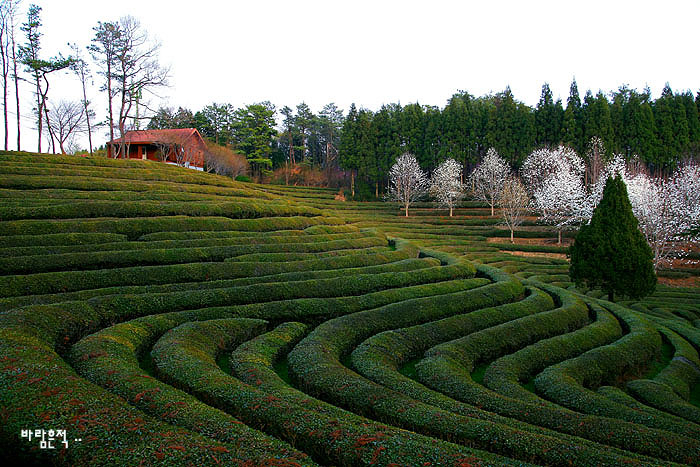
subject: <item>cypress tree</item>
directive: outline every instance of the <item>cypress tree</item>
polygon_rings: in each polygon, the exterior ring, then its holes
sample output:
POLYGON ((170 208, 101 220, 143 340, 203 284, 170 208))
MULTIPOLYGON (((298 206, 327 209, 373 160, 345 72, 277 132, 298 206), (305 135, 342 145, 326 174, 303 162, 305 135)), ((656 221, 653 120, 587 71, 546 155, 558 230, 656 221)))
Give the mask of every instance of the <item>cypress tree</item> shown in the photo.
POLYGON ((608 178, 601 201, 594 211, 590 224, 582 226, 569 252, 571 263, 569 273, 572 280, 579 286, 584 285, 588 287, 600 286, 608 295, 608 300, 612 301, 616 293, 636 299, 651 293, 655 290, 656 280, 653 265, 653 253, 638 228, 638 222, 633 213, 624 182, 618 173, 615 179, 608 178))

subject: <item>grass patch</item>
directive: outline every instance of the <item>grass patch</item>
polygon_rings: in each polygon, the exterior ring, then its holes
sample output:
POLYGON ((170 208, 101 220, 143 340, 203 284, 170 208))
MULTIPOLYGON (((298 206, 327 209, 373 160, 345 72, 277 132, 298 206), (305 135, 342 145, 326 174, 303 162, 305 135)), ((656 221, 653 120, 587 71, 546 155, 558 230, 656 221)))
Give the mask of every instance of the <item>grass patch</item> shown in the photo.
POLYGON ((217 366, 224 372, 229 375, 233 374, 232 373, 231 368, 229 360, 229 352, 222 352, 217 356, 216 361, 217 366))
POLYGON ((149 376, 156 377, 155 370, 155 365, 152 357, 149 351, 147 351, 142 353, 139 357, 138 361, 139 363, 139 367, 146 372, 149 376))
POLYGON ((291 386, 292 384, 291 380, 289 376, 289 368, 288 361, 286 355, 279 359, 273 364, 273 368, 277 375, 286 383, 291 386))
POLYGON ((413 380, 417 380, 416 368, 416 364, 422 359, 420 357, 415 359, 411 360, 404 365, 399 369, 399 373, 413 380))
POLYGON ((486 362, 475 367, 471 374, 472 380, 477 383, 483 385, 484 374, 490 363, 491 362, 486 362))

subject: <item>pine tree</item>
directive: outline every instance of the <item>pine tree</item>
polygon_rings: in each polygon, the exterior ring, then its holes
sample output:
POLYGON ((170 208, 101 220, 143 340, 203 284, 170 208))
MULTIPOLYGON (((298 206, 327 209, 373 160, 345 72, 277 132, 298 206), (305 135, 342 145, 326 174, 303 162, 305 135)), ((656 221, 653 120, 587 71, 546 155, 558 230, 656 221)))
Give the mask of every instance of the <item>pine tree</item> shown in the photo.
POLYGON ((615 179, 608 177, 604 190, 602 199, 593 213, 590 224, 582 226, 569 252, 571 263, 569 271, 570 278, 579 286, 584 285, 588 287, 600 286, 608 295, 608 299, 612 301, 616 293, 636 299, 654 292, 656 281, 653 264, 653 253, 638 227, 638 222, 633 213, 624 182, 618 173, 615 179))
POLYGON ((567 101, 567 105, 564 116, 563 130, 563 140, 566 145, 573 148, 579 153, 583 153, 586 144, 583 140, 583 133, 582 110, 581 102, 575 78, 571 84, 569 97, 567 101))

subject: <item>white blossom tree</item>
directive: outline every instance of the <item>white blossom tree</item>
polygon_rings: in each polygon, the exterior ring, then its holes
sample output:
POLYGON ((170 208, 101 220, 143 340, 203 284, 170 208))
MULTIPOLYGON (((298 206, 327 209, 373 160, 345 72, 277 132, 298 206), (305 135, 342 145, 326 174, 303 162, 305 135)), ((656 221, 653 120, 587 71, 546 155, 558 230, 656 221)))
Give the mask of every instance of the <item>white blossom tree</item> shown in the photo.
POLYGON ((488 203, 491 209, 491 216, 494 216, 494 208, 496 204, 503 185, 511 173, 510 167, 504 159, 500 157, 494 148, 490 148, 481 163, 475 168, 470 177, 475 197, 480 200, 488 203))
POLYGON ((532 207, 541 213, 541 218, 543 222, 553 225, 557 229, 558 244, 561 244, 562 230, 568 225, 576 224, 589 218, 588 211, 587 198, 583 180, 585 165, 582 159, 570 148, 563 146, 553 149, 544 148, 533 151, 524 162, 522 170, 523 180, 533 195, 532 207))
POLYGON ((588 209, 587 218, 601 199, 606 177, 620 174, 626 185, 633 212, 638 220, 640 229, 654 253, 654 266, 656 270, 663 265, 668 264, 673 257, 682 257, 688 252, 682 248, 686 243, 697 243, 700 237, 700 167, 694 164, 688 164, 681 167, 669 178, 651 178, 643 171, 630 169, 621 155, 615 155, 605 166, 597 183, 593 186, 586 205, 588 209))
POLYGON ((396 162, 391 168, 389 174, 389 184, 387 196, 389 200, 400 202, 405 210, 405 216, 409 217, 409 206, 423 195, 429 187, 429 181, 427 176, 421 169, 414 155, 406 153, 397 158, 396 162))
POLYGON ((533 208, 541 213, 541 220, 555 227, 558 235, 558 244, 561 244, 562 231, 566 226, 576 224, 586 220, 587 210, 581 210, 586 202, 586 194, 581 177, 573 172, 566 169, 562 169, 549 176, 540 187, 536 189, 533 195, 533 208))
POLYGON ((434 196, 440 206, 449 208, 449 214, 452 218, 454 205, 464 197, 464 186, 461 182, 462 172, 461 165, 454 160, 450 158, 441 163, 434 171, 429 190, 432 196, 434 196))
POLYGON ((510 230, 510 242, 514 243, 514 229, 523 222, 530 202, 530 197, 525 187, 518 177, 509 177, 504 183, 499 196, 498 204, 501 209, 502 216, 505 224, 510 230))
POLYGON ((583 176, 585 169, 585 162, 578 156, 574 150, 566 146, 560 146, 554 149, 544 148, 533 151, 526 159, 523 164, 521 171, 523 180, 528 189, 532 192, 542 187, 547 178, 562 170, 564 170, 579 176, 583 176))

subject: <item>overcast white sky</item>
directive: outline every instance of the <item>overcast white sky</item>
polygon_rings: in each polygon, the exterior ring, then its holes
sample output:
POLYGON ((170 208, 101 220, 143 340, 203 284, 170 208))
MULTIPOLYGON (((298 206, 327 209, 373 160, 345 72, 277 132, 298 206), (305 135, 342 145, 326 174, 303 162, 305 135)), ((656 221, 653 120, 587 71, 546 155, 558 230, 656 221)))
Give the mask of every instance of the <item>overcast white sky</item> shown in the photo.
MULTIPOLYGON (((160 62, 171 67, 171 87, 161 91, 163 105, 187 107, 195 111, 212 102, 230 103, 237 107, 267 99, 279 108, 305 101, 315 113, 330 101, 346 111, 352 102, 376 111, 383 103, 399 102, 442 106, 453 93, 461 89, 478 96, 510 87, 517 99, 536 106, 545 80, 565 105, 572 77, 577 80, 581 97, 587 89, 612 91, 624 83, 640 90, 648 85, 656 98, 667 81, 674 91, 700 89, 697 20, 700 15, 700 0, 632 1, 518 1, 374 0, 332 1, 300 0, 200 1, 125 0, 109 2, 90 0, 35 0, 42 8, 42 55, 68 54, 67 42, 89 45, 97 21, 114 21, 127 14, 136 17, 151 36, 161 42, 160 62)), ((80 99, 77 78, 62 74, 52 78, 49 99, 80 99)), ((36 150, 36 135, 31 133, 31 86, 24 85, 23 149, 36 150)), ((107 98, 98 92, 99 76, 93 88, 93 109, 104 119, 107 98)), ((23 0, 20 22, 26 21, 26 10, 31 1, 23 0)), ((96 146, 105 142, 104 131, 94 139, 96 146)), ((11 132, 11 150, 16 144, 16 136, 11 132)))

